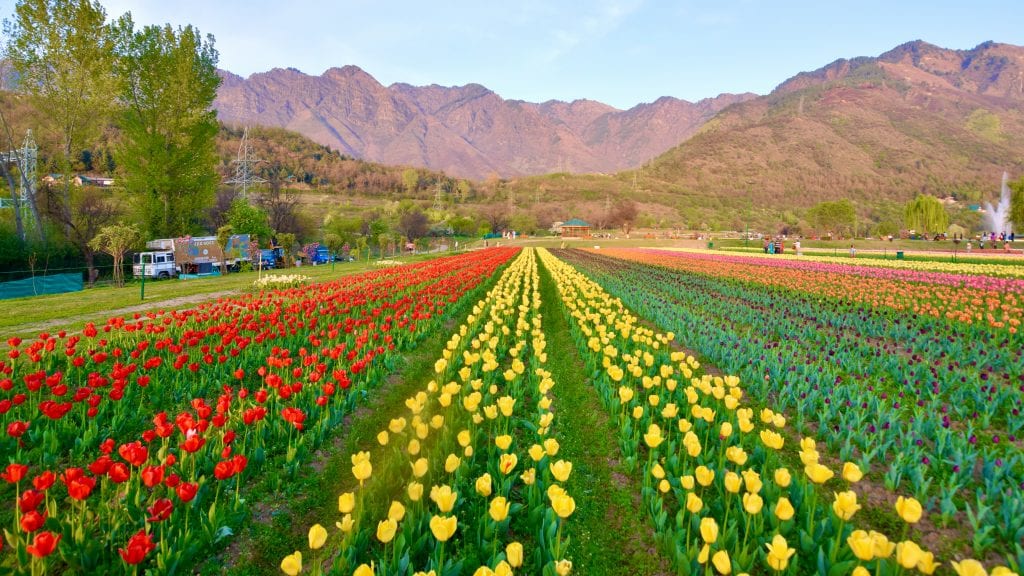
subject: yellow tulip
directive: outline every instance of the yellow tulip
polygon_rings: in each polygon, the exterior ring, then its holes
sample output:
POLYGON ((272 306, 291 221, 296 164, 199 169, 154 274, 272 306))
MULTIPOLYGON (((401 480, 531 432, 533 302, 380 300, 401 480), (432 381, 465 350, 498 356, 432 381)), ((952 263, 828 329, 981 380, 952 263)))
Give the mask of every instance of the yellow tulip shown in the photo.
POLYGON ((800 444, 801 451, 816 451, 816 443, 814 439, 810 437, 805 437, 801 439, 800 444))
POLYGON ((834 474, 830 469, 823 465, 816 463, 812 463, 805 466, 805 473, 812 482, 819 484, 826 482, 834 476, 834 474))
POLYGON ((729 446, 726 450, 726 458, 739 466, 743 466, 746 462, 748 458, 747 453, 739 446, 729 446))
POLYGON ((719 528, 717 523, 714 518, 706 517, 700 521, 700 532, 702 537, 706 544, 712 544, 716 542, 719 534, 719 528))
POLYGON ((904 541, 896 544, 896 560, 898 564, 905 568, 916 568, 922 554, 922 550, 917 544, 912 541, 904 541))
POLYGON ((353 465, 352 470, 353 475, 360 483, 361 486, 364 481, 370 477, 372 473, 372 466, 368 459, 364 460, 361 460, 353 465))
POLYGON ((410 440, 407 446, 407 451, 409 455, 415 456, 419 454, 421 449, 421 445, 418 439, 414 438, 410 440))
POLYGON ((819 453, 815 450, 801 450, 799 454, 801 461, 805 466, 814 463, 818 463, 820 459, 819 453))
POLYGON ((461 459, 454 454, 449 454, 445 462, 445 468, 446 472, 450 474, 455 472, 459 467, 461 463, 461 459))
POLYGON ((484 414, 488 419, 492 420, 497 418, 498 414, 498 407, 492 404, 484 407, 484 414))
POLYGON ((990 572, 991 576, 1018 576, 1018 574, 1012 571, 1008 567, 1003 566, 996 567, 990 572))
POLYGON ((763 507, 763 499, 758 494, 750 493, 745 493, 742 498, 744 508, 747 513, 753 515, 759 514, 763 507))
POLYGON ((680 483, 683 488, 687 490, 692 490, 695 485, 695 479, 693 475, 686 475, 680 478, 680 483))
POLYGON ((889 541, 885 535, 872 530, 873 531, 869 531, 869 535, 872 539, 875 547, 874 554, 876 558, 889 558, 895 550, 896 544, 889 541))
POLYGON ((302 571, 302 555, 300 551, 295 551, 294 553, 286 556, 282 561, 280 567, 288 576, 296 576, 302 571))
POLYGON ((778 450, 782 448, 784 444, 784 440, 781 435, 771 430, 766 429, 762 429, 759 434, 763 444, 767 447, 774 450, 778 450))
POLYGON ((768 553, 766 559, 770 567, 776 571, 784 571, 788 566, 789 559, 795 554, 796 550, 788 547, 788 543, 781 534, 776 534, 771 543, 767 543, 768 553))
POLYGON ((775 515, 779 520, 786 521, 790 520, 794 516, 795 511, 791 503, 787 497, 780 497, 775 507, 774 512, 775 515))
POLYGON ((525 485, 533 485, 535 482, 536 472, 536 468, 529 468, 523 472, 520 476, 525 485))
POLYGON ((457 438, 458 443, 464 448, 470 445, 472 438, 470 431, 464 429, 458 433, 457 438))
POLYGON ((512 415, 513 411, 516 401, 513 397, 509 396, 505 396, 497 399, 497 404, 503 416, 508 417, 512 415))
POLYGON ((698 555, 698 562, 702 565, 707 563, 710 553, 710 544, 705 544, 701 549, 698 555))
POLYGON ((858 559, 865 562, 872 560, 875 556, 874 552, 875 548, 874 542, 870 535, 865 530, 854 530, 847 539, 847 543, 850 548, 858 559))
POLYGON ((386 544, 393 539, 397 530, 397 522, 390 519, 386 519, 379 522, 376 533, 376 536, 379 541, 386 544))
POLYGON ((509 513, 511 504, 503 496, 499 496, 490 501, 489 512, 490 517, 496 522, 501 522, 506 519, 509 513))
POLYGON ((392 433, 397 434, 401 433, 405 428, 408 422, 402 417, 398 417, 400 418, 392 419, 389 423, 389 429, 392 433))
POLYGON ((512 542, 506 546, 506 559, 513 568, 517 568, 521 566, 523 561, 524 552, 522 543, 517 542, 512 542))
POLYGON ((338 502, 338 508, 340 513, 345 514, 352 512, 355 505, 355 498, 353 493, 348 492, 340 495, 338 502))
POLYGON ((775 470, 774 475, 775 484, 781 488, 786 488, 790 485, 791 481, 791 474, 787 468, 779 468, 775 470))
POLYGON ((987 573, 982 564, 976 560, 972 559, 966 559, 959 562, 955 561, 951 562, 955 572, 960 576, 987 576, 987 573))
POLYGON ((853 483, 859 482, 863 478, 863 474, 858 465, 852 462, 845 462, 842 471, 843 478, 848 482, 853 483))
POLYGON ((560 447, 558 441, 553 438, 549 438, 544 440, 543 444, 546 454, 550 457, 554 457, 559 451, 560 447))
POLYGON ((684 434, 691 431, 693 426, 689 420, 682 418, 677 423, 679 431, 684 434))
POLYGON ((389 441, 389 436, 388 431, 384 430, 379 432, 377 436, 378 443, 382 446, 386 446, 389 441))
POLYGON ((545 452, 542 446, 538 444, 534 444, 529 448, 528 453, 530 457, 534 462, 538 462, 545 456, 545 452))
POLYGON ((435 502, 442 513, 449 513, 453 508, 459 495, 451 489, 448 485, 432 486, 429 498, 435 502))
POLYGON ((741 477, 734 472, 728 471, 724 478, 724 485, 727 491, 731 493, 738 493, 742 486, 741 477))
POLYGON ((731 562, 728 553, 724 550, 720 550, 712 556, 712 563, 719 574, 726 575, 731 574, 731 562))
POLYGON ((501 455, 499 462, 499 468, 502 473, 506 475, 510 474, 517 464, 519 459, 515 453, 507 453, 501 455))
POLYGON ((549 467, 550 471, 557 481, 562 482, 566 482, 568 479, 572 471, 572 463, 564 460, 558 460, 558 461, 550 464, 549 467))
POLYGON ((747 469, 742 472, 742 475, 746 491, 755 494, 759 493, 763 485, 759 473, 758 473, 752 469, 747 469))
POLYGON ((483 497, 489 497, 492 492, 492 478, 489 473, 485 473, 476 480, 475 485, 476 492, 483 497))
POLYGON ((659 405, 660 401, 660 396, 656 394, 653 394, 648 396, 648 401, 649 405, 653 407, 657 407, 659 405))
POLYGON ((856 566, 851 573, 851 576, 871 576, 871 574, 865 567, 861 566, 856 566))
POLYGON ((645 444, 653 449, 660 445, 664 440, 659 426, 653 423, 649 425, 648 431, 644 435, 645 444))
POLYGON ((336 527, 344 533, 349 533, 354 525, 354 520, 350 514, 345 514, 340 522, 336 522, 336 527))
MULTIPOLYGON (((918 571, 924 574, 929 575, 933 574, 941 564, 941 563, 935 561, 934 553, 923 551, 916 567, 918 571)), ((1008 570, 1000 573, 998 568, 991 572, 992 576, 1017 576, 1008 570)))
POLYGON ((557 562, 555 566, 556 573, 560 576, 568 576, 572 571, 572 562, 566 559, 562 559, 557 562))
POLYGON ((845 521, 849 520, 861 507, 857 502, 857 496, 855 492, 851 491, 847 491, 834 494, 835 499, 832 506, 833 510, 838 517, 845 521))
POLYGON ((494 576, 513 576, 513 572, 512 568, 509 563, 503 560, 496 566, 493 572, 494 576))
POLYGON ((427 473, 429 464, 428 460, 425 458, 420 458, 411 464, 412 469, 412 473, 414 477, 419 478, 423 476, 427 473))
POLYGON ((703 503, 702 499, 693 492, 687 493, 686 506, 687 510, 692 513, 695 514, 699 513, 703 508, 703 503))
POLYGON ((446 542, 455 532, 457 528, 457 518, 454 516, 444 516, 434 515, 430 521, 430 529, 436 540, 440 542, 446 542))
POLYGON ((922 505, 914 498, 905 498, 901 496, 896 500, 895 508, 898 514, 906 523, 911 524, 917 523, 920 519, 923 513, 922 505))
POLYGON ((424 487, 420 483, 413 481, 408 485, 407 492, 409 497, 411 501, 419 501, 422 496, 424 487))
POLYGON ((389 510, 388 514, 388 518, 396 522, 401 522, 405 515, 406 511, 404 505, 397 501, 392 501, 389 510))
POLYGON ((316 550, 322 547, 326 541, 328 534, 326 529, 318 523, 310 527, 308 534, 308 541, 310 549, 316 550))
POLYGON ((436 572, 435 570, 431 570, 427 572, 422 571, 414 572, 413 576, 437 576, 436 572))
POLYGON ((508 450, 512 442, 512 435, 501 435, 495 438, 495 444, 499 449, 503 450, 508 450))
POLYGON ((570 496, 564 493, 555 496, 551 501, 552 508, 559 517, 564 519, 569 517, 575 511, 575 500, 570 496))
POLYGON ((660 463, 655 462, 652 467, 650 471, 651 475, 655 478, 659 480, 665 478, 665 472, 660 463))

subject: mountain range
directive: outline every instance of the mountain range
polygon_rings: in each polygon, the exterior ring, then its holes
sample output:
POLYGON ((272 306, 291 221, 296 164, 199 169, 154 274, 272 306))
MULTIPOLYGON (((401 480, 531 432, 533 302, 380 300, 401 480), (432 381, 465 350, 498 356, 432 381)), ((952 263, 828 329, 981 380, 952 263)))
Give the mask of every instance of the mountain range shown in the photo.
MULTIPOLYGON (((507 179, 549 173, 612 173, 643 166, 639 178, 620 174, 600 189, 620 192, 638 188, 695 199, 713 208, 715 196, 735 200, 737 190, 755 191, 760 201, 797 205, 858 193, 866 199, 900 199, 920 191, 945 194, 956 188, 988 189, 997 185, 1001 172, 1024 173, 1024 47, 988 42, 969 50, 951 50, 914 40, 875 57, 846 58, 788 79, 767 95, 725 94, 692 103, 667 96, 623 111, 595 101, 529 103, 504 99, 481 85, 450 87, 395 84, 385 87, 355 65, 331 69, 315 77, 292 69, 277 69, 243 78, 227 72, 214 105, 226 123, 278 126, 293 130, 351 156, 382 163, 427 167, 455 176, 479 179, 494 175, 507 179)), ((569 177, 545 181, 545 190, 594 185, 569 177)))
POLYGON ((638 165, 686 139, 714 115, 731 104, 757 97, 752 94, 724 94, 694 103, 668 96, 623 111, 593 100, 553 101, 538 104, 506 99, 477 83, 458 87, 427 86, 419 87, 398 83, 385 87, 359 67, 349 65, 312 76, 293 69, 275 69, 243 78, 222 70, 223 83, 214 104, 220 119, 228 124, 254 124, 287 128, 354 157, 387 164, 426 167, 462 177, 481 179, 493 175, 508 177, 554 172, 612 172, 638 165))

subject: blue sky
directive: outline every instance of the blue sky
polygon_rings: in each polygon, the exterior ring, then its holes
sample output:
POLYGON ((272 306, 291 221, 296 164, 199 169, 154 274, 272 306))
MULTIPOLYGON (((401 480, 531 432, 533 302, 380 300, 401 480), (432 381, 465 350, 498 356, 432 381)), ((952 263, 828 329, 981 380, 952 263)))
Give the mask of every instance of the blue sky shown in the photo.
MULTIPOLYGON (((875 56, 905 41, 920 39, 948 48, 968 49, 986 40, 1024 45, 1024 3, 1019 0, 929 1, 871 0, 843 1, 726 0, 706 1, 628 0, 567 1, 559 0, 345 0, 332 2, 309 0, 100 0, 112 17, 131 10, 137 23, 192 24, 216 37, 221 67, 244 76, 276 67, 295 67, 311 75, 348 64, 358 65, 386 85, 393 83, 456 85, 478 82, 506 98, 535 102, 591 98, 623 109, 667 95, 693 101, 725 92, 765 93, 797 72, 818 68, 840 57, 875 56)), ((5 16, 12 12, 14 0, 0 0, 5 16)))

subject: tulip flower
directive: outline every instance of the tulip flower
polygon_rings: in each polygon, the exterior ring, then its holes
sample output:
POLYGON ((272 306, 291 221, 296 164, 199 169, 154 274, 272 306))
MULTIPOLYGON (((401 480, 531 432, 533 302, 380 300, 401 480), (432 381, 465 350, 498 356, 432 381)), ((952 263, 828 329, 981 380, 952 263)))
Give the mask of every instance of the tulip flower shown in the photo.
POLYGON ((739 493, 742 487, 742 481, 739 475, 734 472, 730 471, 726 473, 724 480, 724 485, 727 491, 731 493, 739 493))
MULTIPOLYGON (((375 571, 372 565, 368 565, 364 563, 358 566, 353 573, 353 576, 375 576, 375 571)), ((295 575, 289 572, 289 576, 293 576, 295 575)), ((301 571, 301 564, 299 568, 301 571)), ((294 573, 297 574, 298 572, 294 573)))
POLYGON ((505 520, 509 513, 511 505, 504 497, 498 496, 491 501, 489 507, 489 514, 492 520, 496 522, 501 522, 505 520))
POLYGON ((347 492, 340 495, 338 499, 338 509, 340 513, 345 514, 351 513, 355 506, 355 498, 354 494, 350 492, 347 492))
POLYGON ((851 491, 847 491, 834 494, 835 499, 832 506, 834 512, 841 520, 848 521, 861 507, 857 502, 857 496, 855 492, 851 491))
POLYGON ((412 468, 412 473, 414 477, 419 478, 423 477, 427 473, 429 465, 429 461, 425 458, 418 458, 415 462, 411 464, 412 468))
POLYGON ((553 457, 557 455, 559 451, 560 447, 558 441, 553 438, 548 438, 543 441, 543 445, 546 453, 549 457, 553 457))
POLYGON ((430 497, 435 503, 442 513, 450 513, 456 503, 458 496, 457 492, 452 491, 450 487, 446 485, 436 486, 431 488, 430 497))
POLYGON ((322 547, 326 541, 328 534, 326 529, 321 525, 317 523, 310 528, 308 534, 309 549, 316 550, 322 547))
POLYGON ((436 515, 431 517, 429 524, 432 533, 438 542, 446 542, 453 535, 457 528, 457 518, 454 516, 440 516, 436 515))
MULTIPOLYGON (((942 563, 936 562, 933 552, 922 551, 921 556, 916 567, 918 571, 924 574, 929 575, 933 574, 942 563)), ((1008 576, 1012 573, 1007 570, 1003 575, 1008 576)), ((997 572, 994 568, 991 575, 995 576, 997 572)))
POLYGON ((904 541, 896 544, 896 560, 898 564, 905 568, 910 569, 915 568, 921 559, 923 551, 917 544, 911 541, 904 541))
POLYGON ((512 542, 507 545, 506 550, 506 558, 511 567, 516 568, 522 567, 524 552, 523 545, 518 542, 512 542))
POLYGON ((549 467, 550 471, 557 481, 562 482, 566 482, 568 479, 572 471, 572 463, 564 460, 559 460, 550 464, 549 467))
POLYGON ((791 481, 791 475, 788 469, 784 468, 777 468, 774 473, 774 478, 775 484, 781 488, 786 488, 790 485, 791 481))
POLYGON ((859 467, 854 462, 845 462, 842 471, 843 478, 848 482, 853 483, 859 482, 862 478, 863 474, 859 467))
POLYGON ((686 500, 686 507, 689 512, 693 514, 697 514, 702 510, 704 505, 702 499, 692 492, 688 492, 686 500))
POLYGON ((787 497, 780 497, 776 504, 774 511, 775 516, 780 520, 787 521, 793 517, 795 511, 791 503, 787 497))
POLYGON ((715 477, 715 472, 705 466, 701 465, 695 469, 694 476, 698 484, 704 487, 710 486, 713 482, 715 477))
POLYGON ((653 449, 659 446, 664 440, 659 425, 651 423, 649 426, 647 431, 644 435, 644 439, 647 446, 653 449))
POLYGON ((869 534, 863 530, 854 530, 847 539, 847 544, 857 558, 863 561, 871 561, 875 556, 875 545, 873 540, 869 534))
POLYGON ((461 464, 461 459, 453 454, 449 454, 445 462, 445 471, 450 474, 455 472, 461 464))
POLYGON ((514 453, 507 453, 501 455, 499 462, 499 468, 502 473, 506 475, 510 474, 518 462, 518 456, 514 453))
POLYGON ((719 528, 717 523, 714 518, 706 517, 700 521, 700 532, 702 537, 706 544, 714 544, 717 540, 719 532, 719 528))
POLYGON ((398 527, 397 522, 389 518, 379 521, 376 532, 376 536, 379 541, 385 544, 389 543, 394 537, 398 527))
POLYGON ((120 548, 119 553, 122 559, 126 564, 133 565, 141 563, 149 553, 157 547, 153 541, 151 535, 147 534, 144 530, 140 530, 129 539, 125 548, 120 548))
POLYGON ((503 450, 508 450, 512 442, 512 435, 501 435, 495 438, 495 444, 499 449, 503 450))
POLYGON ((899 496, 896 501, 895 508, 898 514, 906 523, 911 524, 917 523, 921 518, 923 511, 921 504, 914 498, 906 498, 899 496))
POLYGON ((805 472, 808 478, 813 482, 817 484, 822 484, 830 479, 834 476, 833 472, 825 466, 817 463, 812 463, 805 466, 805 472))
POLYGON ((388 513, 388 519, 392 520, 397 523, 402 521, 405 516, 406 510, 402 503, 397 501, 392 501, 388 513))
POLYGON ((351 514, 346 514, 342 517, 342 521, 336 522, 336 527, 345 534, 350 533, 354 525, 354 520, 351 514))
POLYGON ((958 576, 987 576, 987 573, 982 564, 976 560, 972 559, 966 559, 959 562, 955 561, 951 562, 952 567, 958 576))
POLYGON ((749 514, 754 515, 759 514, 763 506, 763 499, 758 494, 750 493, 745 493, 742 498, 744 510, 749 514))
POLYGON ((766 544, 768 551, 766 560, 770 568, 778 572, 785 570, 788 566, 789 560, 796 552, 796 550, 788 547, 788 543, 781 534, 776 534, 773 538, 771 543, 766 544))
POLYGON ((712 557, 712 563, 719 574, 726 575, 731 574, 731 562, 728 553, 724 550, 718 550, 712 557))
POLYGON ((556 562, 555 568, 557 576, 568 576, 572 571, 572 562, 566 559, 563 559, 556 562))
POLYGON ((424 488, 423 485, 417 482, 413 481, 408 485, 407 489, 407 493, 410 500, 416 502, 420 500, 422 496, 424 488))
POLYGON ((551 502, 552 508, 559 517, 564 519, 569 517, 575 511, 575 502, 573 498, 564 493, 552 498, 551 502))

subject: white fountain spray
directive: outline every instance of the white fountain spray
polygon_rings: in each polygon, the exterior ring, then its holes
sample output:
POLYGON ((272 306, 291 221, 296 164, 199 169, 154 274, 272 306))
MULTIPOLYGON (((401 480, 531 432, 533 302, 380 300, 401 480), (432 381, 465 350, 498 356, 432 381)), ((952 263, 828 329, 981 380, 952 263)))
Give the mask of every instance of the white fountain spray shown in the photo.
POLYGON ((1008 234, 1013 231, 1013 226, 1009 219, 1011 193, 1008 184, 1008 173, 1005 171, 1002 177, 1000 199, 997 205, 995 206, 988 202, 984 203, 986 230, 990 232, 994 232, 998 234, 1004 232, 1008 234))

